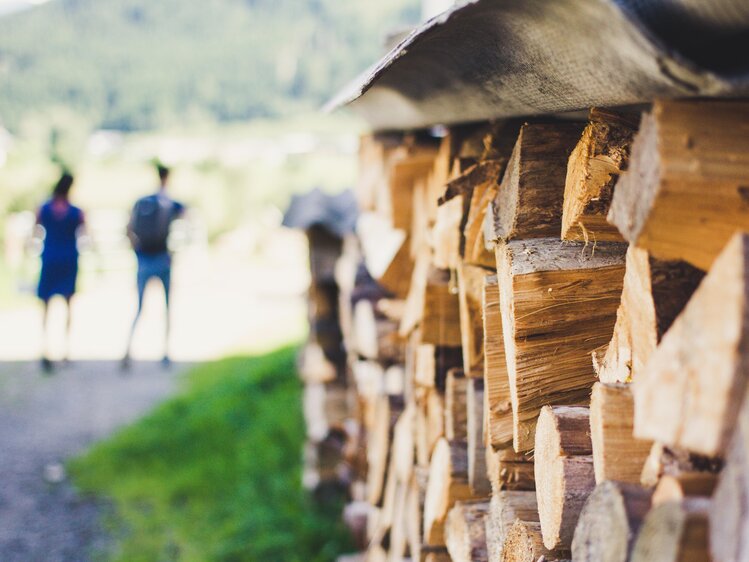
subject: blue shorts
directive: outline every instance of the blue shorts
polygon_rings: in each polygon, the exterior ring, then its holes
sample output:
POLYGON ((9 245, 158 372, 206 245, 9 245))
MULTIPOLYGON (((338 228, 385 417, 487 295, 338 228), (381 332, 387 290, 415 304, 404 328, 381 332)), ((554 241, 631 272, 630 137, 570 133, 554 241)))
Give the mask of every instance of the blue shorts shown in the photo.
POLYGON ((167 304, 168 306, 169 301, 171 270, 171 256, 167 253, 159 254, 138 254, 137 259, 138 263, 137 280, 138 295, 139 303, 142 303, 143 297, 147 283, 150 279, 155 278, 161 281, 163 285, 167 304))

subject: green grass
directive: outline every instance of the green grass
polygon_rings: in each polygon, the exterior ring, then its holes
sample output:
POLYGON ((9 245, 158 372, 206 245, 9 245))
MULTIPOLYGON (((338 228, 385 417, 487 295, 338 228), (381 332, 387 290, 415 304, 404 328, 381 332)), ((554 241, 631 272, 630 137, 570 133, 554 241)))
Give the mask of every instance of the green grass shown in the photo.
POLYGON ((305 434, 301 404, 301 385, 295 372, 295 349, 286 348, 263 356, 231 358, 199 366, 187 375, 185 390, 143 419, 69 464, 74 481, 82 491, 111 499, 114 506, 112 522, 116 544, 111 558, 120 561, 321 561, 332 560, 350 546, 340 520, 341 498, 317 505, 301 485, 302 448, 305 434))

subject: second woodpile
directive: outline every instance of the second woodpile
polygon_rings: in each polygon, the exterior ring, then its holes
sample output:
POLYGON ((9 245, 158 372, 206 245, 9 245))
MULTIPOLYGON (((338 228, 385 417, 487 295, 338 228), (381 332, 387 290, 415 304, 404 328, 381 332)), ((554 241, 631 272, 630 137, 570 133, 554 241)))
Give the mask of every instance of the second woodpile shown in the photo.
POLYGON ((663 101, 657 101, 641 115, 592 108, 586 121, 544 118, 453 127, 440 139, 425 134, 377 135, 361 139, 358 234, 345 240, 335 273, 340 291, 340 319, 346 351, 347 420, 337 423, 347 431, 349 458, 362 459, 349 470, 351 503, 346 514, 356 516, 367 561, 644 561, 749 560, 749 296, 749 103, 741 101, 663 101))

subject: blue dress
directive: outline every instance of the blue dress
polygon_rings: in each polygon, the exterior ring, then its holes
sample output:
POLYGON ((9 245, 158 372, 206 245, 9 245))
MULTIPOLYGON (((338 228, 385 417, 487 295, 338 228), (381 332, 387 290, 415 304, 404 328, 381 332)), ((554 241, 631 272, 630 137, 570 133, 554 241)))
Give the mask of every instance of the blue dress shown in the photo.
POLYGON ((60 295, 68 299, 74 294, 78 268, 78 254, 76 232, 83 222, 83 214, 81 209, 69 204, 63 214, 56 213, 53 208, 53 201, 49 200, 39 209, 38 220, 45 231, 44 247, 41 256, 41 271, 37 294, 41 300, 48 301, 53 295, 60 295))

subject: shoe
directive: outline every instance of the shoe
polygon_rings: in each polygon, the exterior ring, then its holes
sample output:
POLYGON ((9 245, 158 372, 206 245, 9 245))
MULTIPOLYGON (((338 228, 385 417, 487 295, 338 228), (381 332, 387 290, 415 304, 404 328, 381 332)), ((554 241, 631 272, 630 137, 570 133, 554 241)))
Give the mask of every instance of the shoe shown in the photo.
POLYGON ((172 364, 171 360, 168 355, 166 355, 162 358, 161 363, 162 367, 165 371, 171 369, 172 365, 172 364))
POLYGON ((43 374, 48 375, 53 374, 54 370, 54 364, 50 359, 46 357, 42 357, 40 363, 43 374))
POLYGON ((132 367, 132 362, 129 354, 126 354, 122 359, 120 363, 120 370, 123 374, 126 373, 130 372, 130 371, 132 367))

